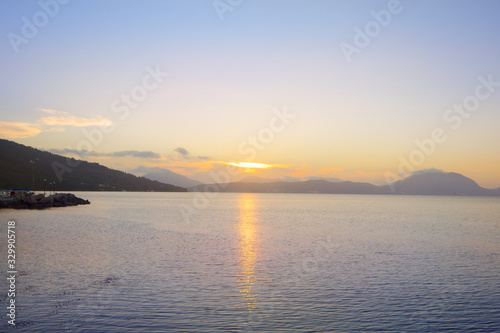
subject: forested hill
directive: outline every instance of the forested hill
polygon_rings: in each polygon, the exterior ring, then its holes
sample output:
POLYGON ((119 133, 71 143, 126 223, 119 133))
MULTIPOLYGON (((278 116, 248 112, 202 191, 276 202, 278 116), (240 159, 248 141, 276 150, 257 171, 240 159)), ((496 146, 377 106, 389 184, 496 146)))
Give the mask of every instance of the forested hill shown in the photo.
POLYGON ((150 180, 120 171, 111 169, 96 163, 90 163, 85 161, 77 160, 54 154, 20 144, 8 140, 0 139, 0 188, 19 187, 33 187, 33 174, 35 183, 35 190, 39 191, 48 190, 54 186, 49 183, 55 183, 55 191, 96 191, 100 190, 109 191, 149 191, 186 192, 185 188, 150 180))

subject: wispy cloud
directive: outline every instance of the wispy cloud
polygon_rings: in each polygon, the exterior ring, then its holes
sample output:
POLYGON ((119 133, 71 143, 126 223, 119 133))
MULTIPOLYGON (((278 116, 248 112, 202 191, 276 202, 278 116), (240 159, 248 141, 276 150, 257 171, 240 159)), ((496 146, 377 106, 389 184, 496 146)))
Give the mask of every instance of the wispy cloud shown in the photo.
POLYGON ((43 131, 44 132, 64 132, 65 130, 65 128, 63 127, 52 127, 48 129, 43 131))
POLYGON ((189 154, 189 153, 185 148, 179 147, 173 150, 184 156, 188 156, 189 154))
POLYGON ((160 155, 154 152, 150 151, 140 151, 132 150, 120 151, 108 153, 103 153, 83 150, 79 150, 66 148, 67 149, 50 149, 49 151, 56 154, 65 155, 75 155, 83 157, 125 157, 146 158, 157 159, 161 157, 160 155))
POLYGON ((152 158, 156 159, 161 157, 160 155, 154 152, 150 151, 144 151, 128 150, 126 151, 120 151, 111 153, 110 156, 115 157, 123 157, 128 156, 142 158, 152 158))
POLYGON ((74 116, 67 112, 63 111, 59 111, 52 109, 48 109, 42 108, 39 110, 53 116, 43 117, 39 120, 43 124, 51 126, 73 126, 77 127, 100 126, 110 126, 113 124, 112 121, 101 116, 96 117, 92 118, 83 118, 74 116))
POLYGON ((64 126, 84 127, 91 126, 112 126, 112 121, 100 116, 92 118, 83 118, 74 116, 67 112, 43 108, 39 110, 49 115, 41 118, 36 122, 32 123, 26 122, 0 122, 0 137, 7 139, 20 138, 28 138, 33 137, 43 132, 64 132, 64 126), (47 128, 47 126, 56 126, 52 127, 47 128))
POLYGON ((57 114, 59 115, 64 114, 68 114, 70 113, 55 110, 53 109, 40 108, 39 110, 45 113, 50 114, 57 114))
POLYGON ((0 137, 7 139, 10 138, 26 138, 33 137, 37 135, 42 131, 41 127, 37 124, 22 122, 0 122, 0 137))
POLYGON ((164 160, 173 161, 183 160, 184 161, 188 160, 193 161, 209 161, 211 158, 207 156, 197 156, 191 155, 189 151, 186 149, 182 147, 178 147, 173 150, 173 151, 177 153, 169 156, 164 157, 164 160))

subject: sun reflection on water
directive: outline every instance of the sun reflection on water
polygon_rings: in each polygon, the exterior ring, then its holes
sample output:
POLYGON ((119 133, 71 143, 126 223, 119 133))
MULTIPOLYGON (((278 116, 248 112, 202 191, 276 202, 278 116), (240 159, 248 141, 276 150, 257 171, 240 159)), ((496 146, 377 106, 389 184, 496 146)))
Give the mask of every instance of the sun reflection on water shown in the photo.
POLYGON ((257 294, 254 287, 256 276, 255 267, 258 256, 257 246, 258 242, 258 233, 256 215, 256 203, 254 194, 241 194, 239 201, 240 212, 238 229, 240 238, 240 252, 239 263, 240 267, 239 282, 239 289, 242 299, 241 310, 251 312, 257 307, 257 294))

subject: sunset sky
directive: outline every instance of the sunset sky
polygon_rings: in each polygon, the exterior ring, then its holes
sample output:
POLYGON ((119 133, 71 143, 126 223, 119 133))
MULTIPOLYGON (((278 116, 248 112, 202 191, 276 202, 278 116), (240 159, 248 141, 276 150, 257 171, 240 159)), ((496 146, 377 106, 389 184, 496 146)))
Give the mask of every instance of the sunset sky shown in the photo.
POLYGON ((243 166, 250 174, 266 178, 322 176, 383 184, 388 173, 433 168, 461 173, 488 188, 500 188, 500 1, 327 1, 261 0, 116 1, 0 1, 0 137, 48 151, 75 156, 131 173, 141 166, 162 167, 206 182, 210 181, 209 171, 216 172, 230 164, 243 166), (257 165, 245 165, 240 162, 261 163, 257 165))

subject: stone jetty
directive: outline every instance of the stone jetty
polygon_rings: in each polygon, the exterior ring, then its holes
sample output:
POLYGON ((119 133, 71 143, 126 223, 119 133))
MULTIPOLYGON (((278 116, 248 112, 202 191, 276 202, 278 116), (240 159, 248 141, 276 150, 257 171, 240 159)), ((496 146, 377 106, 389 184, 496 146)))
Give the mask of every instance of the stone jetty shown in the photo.
POLYGON ((70 193, 59 193, 46 196, 44 194, 32 195, 25 196, 23 195, 18 195, 6 198, 0 198, 0 208, 27 209, 40 209, 54 207, 60 207, 73 206, 89 204, 91 203, 87 200, 81 199, 70 193))

